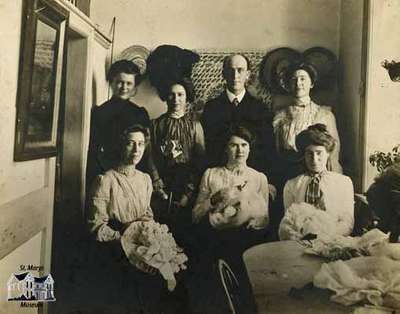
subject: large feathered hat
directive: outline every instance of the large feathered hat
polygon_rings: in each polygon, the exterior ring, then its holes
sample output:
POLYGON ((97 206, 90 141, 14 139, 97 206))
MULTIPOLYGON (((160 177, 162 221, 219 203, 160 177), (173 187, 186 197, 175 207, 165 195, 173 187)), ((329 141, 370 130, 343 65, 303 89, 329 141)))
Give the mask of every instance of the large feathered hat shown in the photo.
POLYGON ((149 81, 157 90, 158 94, 163 101, 165 101, 166 89, 172 82, 182 80, 182 78, 189 78, 191 77, 193 65, 200 60, 200 56, 196 52, 171 45, 160 45, 150 55, 147 60, 147 66, 149 81))

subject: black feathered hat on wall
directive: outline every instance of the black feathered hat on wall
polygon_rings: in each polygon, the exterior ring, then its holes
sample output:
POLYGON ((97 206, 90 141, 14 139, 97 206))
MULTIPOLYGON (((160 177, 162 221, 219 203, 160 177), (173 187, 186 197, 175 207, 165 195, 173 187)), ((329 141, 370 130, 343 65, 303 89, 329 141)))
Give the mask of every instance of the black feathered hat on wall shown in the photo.
POLYGON ((171 45, 160 45, 150 55, 147 60, 148 74, 149 80, 152 86, 156 88, 159 96, 165 102, 168 93, 167 88, 172 82, 182 80, 182 78, 191 78, 193 65, 200 60, 200 56, 196 52, 171 45))

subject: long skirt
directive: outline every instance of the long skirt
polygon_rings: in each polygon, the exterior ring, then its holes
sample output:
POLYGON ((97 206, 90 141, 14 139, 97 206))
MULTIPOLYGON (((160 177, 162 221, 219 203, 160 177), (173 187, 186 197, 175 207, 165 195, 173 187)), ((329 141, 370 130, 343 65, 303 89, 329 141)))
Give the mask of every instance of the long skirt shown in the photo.
POLYGON ((155 274, 150 274, 143 272, 130 263, 123 252, 121 245, 117 242, 111 243, 97 243, 97 263, 101 263, 101 269, 97 269, 96 281, 94 289, 98 292, 99 309, 105 307, 111 311, 108 313, 157 314, 162 312, 163 301, 168 293, 165 282, 159 273, 155 274), (104 303, 104 307, 99 305, 104 303))
POLYGON ((194 233, 192 247, 193 254, 190 257, 187 282, 190 307, 193 313, 213 314, 216 313, 231 313, 227 297, 222 284, 218 268, 218 260, 222 259, 229 265, 238 281, 241 307, 239 313, 256 313, 257 311, 251 285, 242 256, 243 252, 248 248, 252 246, 266 241, 269 233, 264 230, 261 231, 249 230, 243 227, 229 230, 216 230, 209 224, 208 219, 204 219, 200 224, 192 228, 194 233))

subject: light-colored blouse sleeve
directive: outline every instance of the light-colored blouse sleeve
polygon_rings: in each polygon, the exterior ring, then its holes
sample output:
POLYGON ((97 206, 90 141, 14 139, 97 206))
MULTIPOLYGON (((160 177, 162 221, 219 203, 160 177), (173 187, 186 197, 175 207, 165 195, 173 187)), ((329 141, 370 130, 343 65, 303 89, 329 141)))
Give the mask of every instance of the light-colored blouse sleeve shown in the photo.
POLYGON ((211 169, 207 169, 204 174, 201 180, 201 182, 199 188, 199 192, 197 197, 196 202, 192 211, 192 219, 194 223, 198 223, 201 219, 203 217, 208 213, 211 207, 210 199, 211 195, 210 185, 209 184, 211 169))
POLYGON ((295 183, 293 179, 288 181, 287 181, 284 187, 283 194, 283 198, 284 208, 285 212, 292 204, 296 202, 296 198, 295 183))
POLYGON ((346 236, 351 234, 354 226, 354 193, 353 184, 350 178, 346 176, 342 176, 343 180, 335 187, 339 190, 336 191, 339 202, 337 202, 337 207, 335 208, 338 218, 338 222, 337 226, 338 234, 344 235, 346 236))
POLYGON ((339 173, 343 173, 342 166, 341 166, 339 161, 340 149, 341 145, 339 136, 337 128, 336 119, 334 115, 331 111, 330 109, 325 109, 328 108, 324 106, 321 110, 322 113, 323 111, 322 117, 321 117, 323 121, 320 121, 325 124, 327 128, 327 130, 330 134, 335 140, 336 142, 335 147, 333 151, 330 156, 331 165, 332 167, 331 171, 333 171, 339 173))
POLYGON ((150 205, 151 200, 151 196, 153 192, 152 182, 151 178, 148 174, 144 174, 145 176, 145 180, 147 188, 146 191, 146 207, 145 212, 143 218, 148 219, 153 219, 154 216, 150 205))
POLYGON ((262 196, 265 201, 267 212, 268 214, 269 202, 269 189, 268 180, 266 176, 262 173, 260 173, 260 187, 258 193, 262 196))
POLYGON ((201 158, 202 157, 205 155, 205 142, 204 131, 199 121, 195 121, 195 150, 196 156, 201 158))
POLYGON ((92 185, 92 189, 90 198, 89 217, 89 221, 90 231, 95 234, 96 240, 102 242, 106 242, 115 240, 119 240, 121 236, 119 231, 112 229, 108 224, 110 218, 108 212, 108 206, 110 202, 111 189, 112 181, 107 177, 102 175, 98 175, 95 179, 92 185))
POLYGON ((283 122, 285 118, 286 120, 286 111, 284 110, 279 110, 275 115, 272 122, 275 138, 275 143, 277 152, 281 152, 282 150, 282 144, 284 140, 283 131, 283 122))

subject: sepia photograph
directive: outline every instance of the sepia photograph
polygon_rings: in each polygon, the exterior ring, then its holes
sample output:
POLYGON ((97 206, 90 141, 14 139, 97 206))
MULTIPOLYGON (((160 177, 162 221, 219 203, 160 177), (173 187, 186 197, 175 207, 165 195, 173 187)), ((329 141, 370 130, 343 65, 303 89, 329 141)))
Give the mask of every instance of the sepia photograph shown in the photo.
POLYGON ((400 84, 400 0, 144 0, 0 0, 0 89, 2 97, 0 119, 0 314, 256 314, 273 313, 296 314, 387 314, 400 313, 400 84))

